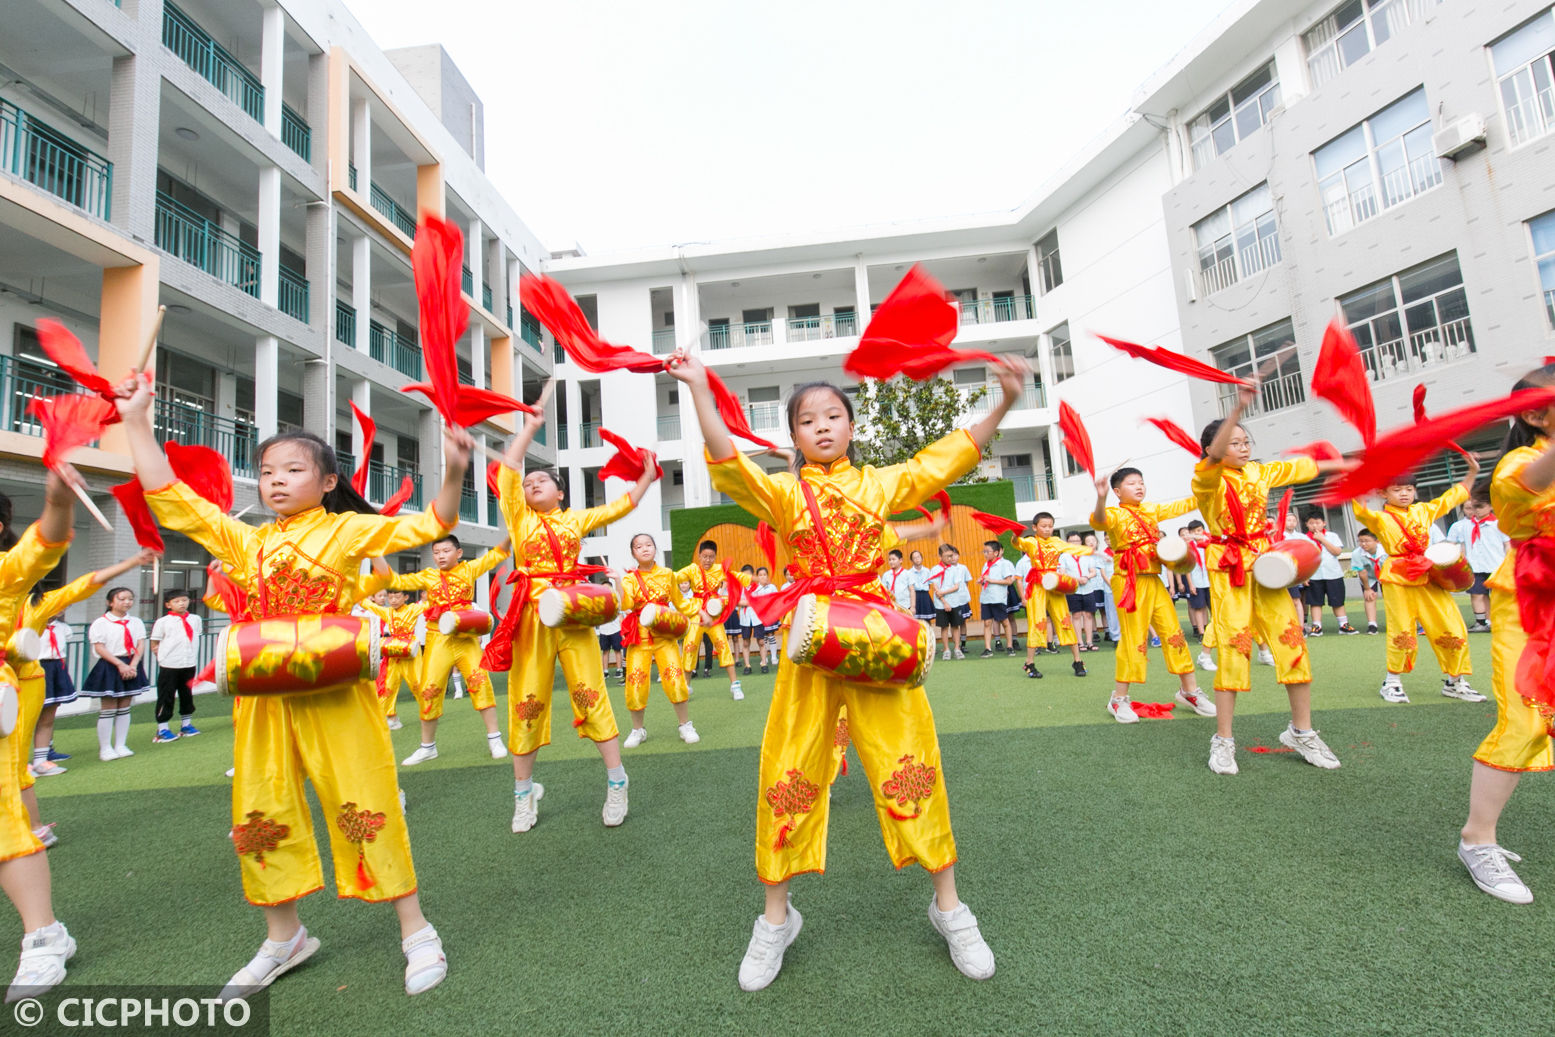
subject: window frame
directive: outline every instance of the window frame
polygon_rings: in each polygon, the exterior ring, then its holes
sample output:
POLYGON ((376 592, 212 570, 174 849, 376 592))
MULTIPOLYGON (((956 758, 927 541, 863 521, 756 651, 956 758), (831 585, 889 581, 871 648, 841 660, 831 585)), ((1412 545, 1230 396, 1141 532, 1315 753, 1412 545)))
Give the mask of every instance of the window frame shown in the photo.
POLYGON ((1555 17, 1554 5, 1486 45, 1487 63, 1495 83, 1497 102, 1507 130, 1509 149, 1515 150, 1555 133, 1555 45, 1502 75, 1496 67, 1494 47, 1533 27, 1542 19, 1549 24, 1555 17), (1506 94, 1509 85, 1520 95, 1517 80, 1525 75, 1533 91, 1529 96, 1519 98, 1516 106, 1509 106, 1506 94), (1543 124, 1525 135, 1517 128, 1524 124, 1521 109, 1525 106, 1531 109, 1533 122, 1543 124), (1542 90, 1538 87, 1536 69, 1542 64, 1546 83, 1542 90))
POLYGON ((1428 95, 1423 84, 1379 109, 1309 153, 1320 204, 1329 238, 1335 238, 1393 209, 1442 186, 1445 180, 1442 163, 1431 143, 1434 126, 1428 95), (1419 94, 1426 114, 1423 122, 1415 123, 1379 143, 1373 125, 1383 116, 1419 94), (1326 175, 1322 173, 1321 153, 1358 132, 1365 152, 1326 175), (1379 156, 1395 145, 1404 153, 1402 164, 1384 173, 1379 156), (1407 174, 1408 191, 1390 199, 1389 181, 1401 171, 1407 174), (1433 178, 1422 186, 1416 184, 1416 165, 1432 164, 1433 178), (1424 153, 1411 159, 1409 152, 1410 137, 1425 140, 1424 153), (1352 191, 1352 175, 1364 162, 1367 180, 1352 191), (1343 226, 1336 224, 1336 206, 1343 204, 1343 226), (1330 196, 1333 186, 1341 187, 1342 195, 1330 196))
POLYGON ((1362 361, 1373 383, 1414 376, 1422 371, 1451 364, 1477 355, 1465 281, 1458 253, 1455 249, 1336 297, 1347 325, 1356 338, 1362 361), (1411 300, 1406 299, 1403 280, 1450 259, 1457 268, 1457 283, 1411 300), (1347 300, 1352 303, 1386 286, 1391 294, 1392 307, 1353 320, 1347 300), (1442 320, 1442 301, 1455 292, 1461 293, 1463 315, 1442 320), (1458 354, 1424 359, 1424 351, 1432 340, 1442 344, 1443 351, 1466 346, 1458 354), (1377 323, 1391 318, 1397 325, 1398 335, 1378 342, 1377 323), (1429 303, 1435 322, 1417 324, 1411 320, 1411 313, 1419 313, 1429 303), (1463 337, 1452 342, 1458 333, 1463 337))
POLYGON ((1279 220, 1272 195, 1266 180, 1192 224, 1199 268, 1196 272, 1204 295, 1213 294, 1280 263, 1283 258, 1279 237, 1279 220), (1224 214, 1227 229, 1223 236, 1213 239, 1210 243, 1212 257, 1219 257, 1224 243, 1227 255, 1205 264, 1205 244, 1200 237, 1202 225, 1224 214), (1250 222, 1237 225, 1236 206, 1260 191, 1267 195, 1267 205, 1250 222), (1250 270, 1244 255, 1249 252, 1255 252, 1261 263, 1250 270), (1244 231, 1251 232, 1252 247, 1245 249, 1239 245, 1244 231), (1263 233, 1264 217, 1268 217, 1268 234, 1263 233), (1229 260, 1229 270, 1223 270, 1229 260))
MULTIPOLYGON (((1262 380, 1258 396, 1243 414, 1249 417, 1270 414, 1302 405, 1306 402, 1306 391, 1299 350, 1295 346, 1294 319, 1287 317, 1212 347, 1210 352, 1217 367, 1239 377, 1249 377, 1278 357, 1278 365, 1270 376, 1262 380), (1225 354, 1233 350, 1246 351, 1246 361, 1229 363, 1225 354)), ((1235 401, 1239 386, 1222 384, 1218 386, 1220 415, 1227 415, 1235 401)))
POLYGON ((1282 104, 1282 93, 1277 64, 1273 56, 1227 90, 1219 94, 1187 123, 1188 149, 1195 170, 1202 169, 1268 124, 1271 113, 1282 104), (1243 131, 1238 117, 1253 102, 1257 102, 1259 121, 1256 127, 1243 131), (1255 92, 1238 100, 1238 95, 1254 80, 1267 72, 1270 81, 1255 92), (1216 141, 1217 131, 1229 127, 1232 140, 1222 148, 1216 141), (1212 113, 1222 104, 1226 107, 1223 114, 1212 118, 1212 113), (1263 103, 1267 96, 1268 104, 1263 103))
POLYGON ((1074 359, 1073 338, 1067 319, 1044 333, 1054 373, 1054 384, 1056 385, 1076 376, 1078 372, 1074 359), (1061 355, 1067 358, 1067 374, 1063 374, 1058 361, 1061 355), (1060 342, 1057 336, 1062 329, 1062 341, 1060 342))

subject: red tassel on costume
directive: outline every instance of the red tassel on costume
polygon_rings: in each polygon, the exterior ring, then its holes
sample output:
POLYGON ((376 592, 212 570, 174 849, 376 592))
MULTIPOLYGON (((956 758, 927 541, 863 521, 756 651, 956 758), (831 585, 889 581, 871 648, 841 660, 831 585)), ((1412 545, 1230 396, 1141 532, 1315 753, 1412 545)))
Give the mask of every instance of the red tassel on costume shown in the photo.
POLYGON ((360 890, 365 890, 373 888, 375 883, 368 874, 365 865, 365 857, 360 855, 356 875, 358 886, 360 890))
POLYGON ((588 718, 584 717, 582 718, 575 718, 572 722, 572 726, 575 728, 581 728, 588 718))
MULTIPOLYGON (((602 481, 608 478, 615 478, 630 482, 636 482, 644 473, 647 450, 635 447, 623 437, 602 427, 598 430, 601 439, 616 447, 617 451, 599 471, 598 478, 602 481)), ((663 474, 662 468, 655 459, 655 479, 661 479, 663 474)))
POLYGON ((1319 498, 1319 503, 1332 504, 1349 500, 1385 486, 1394 477, 1409 470, 1453 440, 1486 424, 1506 419, 1526 410, 1538 410, 1555 402, 1555 388, 1530 388, 1487 402, 1470 405, 1436 415, 1425 425, 1410 424, 1381 436, 1367 449, 1361 466, 1330 481, 1319 498))
POLYGON ((770 525, 763 521, 757 524, 755 532, 755 539, 758 546, 767 560, 769 573, 777 573, 775 532, 770 525))
MULTIPOLYGON (((1427 386, 1423 382, 1416 385, 1413 391, 1412 400, 1414 417, 1417 424, 1423 424, 1428 420, 1425 408, 1425 401, 1427 393, 1427 386)), ((1457 453, 1466 458, 1471 456, 1467 450, 1455 443, 1449 443, 1448 446, 1457 453)))
POLYGON ((1102 341, 1132 357, 1202 380, 1222 384, 1246 384, 1245 380, 1187 356, 1158 346, 1149 347, 1099 334, 1102 341))
POLYGON ((599 337, 590 326, 580 308, 559 282, 542 275, 525 275, 520 282, 520 303, 539 323, 549 330, 572 361, 589 372, 600 373, 623 369, 639 373, 655 373, 664 369, 665 359, 629 348, 608 343, 599 337))
POLYGON ((1341 459, 1343 455, 1337 447, 1329 441, 1321 440, 1284 450, 1283 454, 1289 456, 1306 456, 1318 461, 1341 459))
POLYGON ((787 837, 794 827, 793 823, 789 823, 782 826, 779 830, 777 838, 774 845, 774 849, 781 849, 785 847, 787 843, 787 837))
POLYGON ((116 406, 101 397, 79 394, 34 398, 27 404, 27 413, 37 419, 44 429, 45 444, 42 459, 45 466, 55 468, 66 461, 72 451, 100 438, 105 428, 118 419, 116 406))
POLYGON ((353 402, 350 404, 350 409, 356 421, 362 430, 362 445, 358 462, 358 466, 351 476, 350 482, 356 493, 366 497, 370 458, 376 432, 376 423, 353 402))
POLYGON ((138 480, 113 486, 111 490, 130 525, 138 546, 161 553, 165 553, 165 545, 144 497, 143 488, 138 480))
POLYGON ((905 821, 912 820, 919 816, 919 812, 909 815, 900 814, 895 810, 888 806, 888 813, 891 818, 900 821, 905 821))
MULTIPOLYGON (((110 401, 115 398, 115 388, 98 370, 86 353, 79 340, 58 321, 51 318, 42 318, 37 321, 36 330, 40 345, 51 360, 73 377, 76 381, 91 392, 110 401)), ((113 420, 110 424, 119 421, 116 408, 113 420)))
POLYGON ((974 510, 971 515, 982 527, 997 534, 1008 532, 1015 535, 1023 535, 1027 530, 1027 525, 1018 521, 980 511, 974 510))
POLYGON ((839 775, 842 776, 846 776, 848 772, 848 763, 846 755, 843 755, 840 762, 839 775))
POLYGON ((163 446, 170 466, 179 479, 188 485, 192 490, 224 512, 231 511, 234 495, 230 466, 226 457, 210 447, 169 442, 163 446))
POLYGON ((1369 448, 1376 439, 1376 416, 1369 378, 1354 338, 1348 327, 1336 316, 1327 326, 1312 377, 1312 387, 1314 394, 1330 402, 1345 420, 1359 432, 1365 445, 1369 448))
POLYGON ((1096 477, 1093 449, 1089 435, 1078 413, 1065 401, 1059 401, 1059 427, 1063 437, 1063 445, 1077 463, 1087 471, 1094 481, 1096 477))
POLYGON ((727 562, 722 562, 721 566, 725 575, 724 586, 727 592, 728 599, 726 608, 731 612, 739 607, 745 589, 743 584, 737 578, 727 562))
POLYGON ((1146 418, 1142 420, 1154 426, 1160 431, 1174 444, 1184 449, 1197 458, 1202 455, 1202 449, 1199 442, 1186 430, 1179 425, 1167 418, 1146 418))
POLYGON ((380 514, 386 517, 391 517, 397 514, 413 494, 415 488, 413 479, 409 474, 402 478, 400 486, 385 502, 379 510, 380 514))
POLYGON ((971 362, 997 362, 997 357, 987 352, 951 348, 959 326, 958 310, 948 300, 944 287, 919 265, 915 264, 875 311, 858 345, 844 361, 844 371, 855 377, 885 380, 899 374, 917 382, 927 380, 956 364, 971 362))
POLYGON ((730 434, 770 449, 778 449, 774 443, 755 434, 748 422, 745 412, 738 399, 717 374, 709 370, 707 374, 709 387, 714 397, 719 414, 730 434))

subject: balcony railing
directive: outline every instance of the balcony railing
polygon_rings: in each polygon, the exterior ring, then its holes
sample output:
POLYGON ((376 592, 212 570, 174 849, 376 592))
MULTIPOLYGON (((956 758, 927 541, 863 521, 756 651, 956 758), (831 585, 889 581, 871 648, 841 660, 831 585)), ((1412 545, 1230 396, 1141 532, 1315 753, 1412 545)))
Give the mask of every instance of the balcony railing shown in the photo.
POLYGON ((659 415, 657 419, 657 437, 660 442, 672 442, 679 441, 682 437, 680 418, 679 414, 670 414, 666 415, 659 415))
POLYGON ((1555 289, 1544 291, 1544 302, 1546 307, 1547 317, 1552 329, 1555 329, 1555 289))
POLYGON ((281 139, 284 144, 307 162, 311 162, 311 128, 301 115, 283 102, 282 107, 282 126, 281 139))
POLYGON ((712 325, 708 328, 707 345, 709 349, 741 348, 751 346, 770 345, 773 341, 772 321, 746 322, 745 323, 712 325))
POLYGON ((1507 107, 1507 122, 1511 143, 1516 146, 1549 133, 1555 126, 1555 87, 1547 87, 1507 107))
POLYGON ((1228 287, 1238 281, 1238 272, 1234 255, 1228 255, 1208 267, 1200 267, 1200 286, 1202 294, 1209 295, 1228 287))
POLYGON ((474 489, 467 487, 461 487, 461 494, 459 512, 462 521, 474 522, 478 521, 480 512, 478 497, 474 489))
POLYGON ((493 306, 493 292, 490 285, 483 283, 481 299, 483 308, 491 313, 493 306))
POLYGON ((370 186, 370 204, 408 237, 414 238, 416 231, 416 221, 414 215, 402 207, 381 187, 374 181, 370 186))
POLYGON ((159 248, 256 298, 260 295, 260 251, 159 191, 156 202, 155 244, 159 248))
POLYGON ((519 321, 520 338, 528 344, 538 353, 543 353, 542 329, 537 320, 521 307, 519 321))
POLYGON ((34 399, 80 391, 79 387, 60 372, 44 368, 40 364, 0 354, 0 428, 32 436, 43 436, 43 429, 26 411, 28 404, 34 399))
POLYGON ((304 323, 308 323, 310 318, 309 299, 309 282, 300 274, 282 265, 279 269, 278 296, 278 308, 284 313, 304 323))
POLYGON ((422 488, 422 478, 417 470, 388 465, 377 461, 370 461, 368 471, 368 497, 370 501, 381 503, 397 491, 406 474, 412 478, 413 490, 406 506, 418 510, 423 509, 422 488))
POLYGON ((677 346, 675 329, 663 329, 652 332, 652 349, 655 355, 668 355, 673 353, 677 346))
POLYGON ((104 220, 109 219, 112 182, 112 164, 101 156, 77 143, 13 104, 0 99, 0 169, 30 183, 70 204, 104 220))
POLYGON ((160 441, 210 447, 227 458, 234 475, 246 478, 257 478, 258 430, 252 423, 217 416, 197 407, 158 397, 155 401, 154 429, 160 441))
POLYGON ((1369 376, 1375 382, 1412 375, 1434 364, 1445 363, 1464 358, 1476 352, 1469 318, 1465 317, 1441 325, 1421 330, 1402 338, 1377 343, 1362 350, 1360 354, 1369 376))
POLYGON ((355 347, 356 341, 356 313, 353 307, 337 299, 335 310, 335 336, 336 340, 346 345, 355 347))
POLYGON ((353 191, 357 191, 357 170, 354 163, 348 163, 348 182, 349 188, 353 191))
MULTIPOLYGON (((963 417, 978 417, 988 414, 1001 396, 1001 391, 996 383, 987 385, 987 391, 976 401, 966 406, 963 417)), ((1034 383, 1029 383, 1024 386, 1021 397, 1013 409, 1020 410, 1038 409, 1046 406, 1045 387, 1034 383)), ((964 402, 970 397, 977 387, 962 388, 961 396, 964 402)))
POLYGON ((254 120, 263 122, 264 90, 258 78, 222 47, 196 22, 169 1, 164 6, 162 42, 177 56, 220 91, 241 107, 254 120))
POLYGON ((1209 295, 1228 287, 1242 278, 1248 277, 1280 262, 1281 252, 1277 237, 1269 236, 1258 239, 1235 255, 1228 255, 1209 267, 1200 267, 1199 281, 1202 294, 1209 295))
POLYGON ((473 296, 473 273, 469 266, 462 266, 462 289, 465 294, 473 296))
POLYGON ((394 331, 374 320, 369 323, 369 351, 372 358, 390 366, 408 377, 419 380, 422 376, 421 352, 416 343, 401 337, 394 331))
MULTIPOLYGON (((1244 415, 1250 417, 1270 413, 1300 404, 1305 401, 1305 386, 1300 370, 1260 383, 1258 395, 1244 411, 1244 415)), ((1223 386, 1220 398, 1220 412, 1222 417, 1227 416, 1236 400, 1236 386, 1223 386)))
POLYGON ((786 322, 786 338, 791 342, 814 341, 855 336, 859 334, 859 324, 855 313, 835 313, 810 317, 789 318, 786 322))
POLYGON ((559 341, 553 344, 553 363, 560 364, 566 362, 568 358, 564 349, 559 341))
POLYGON ((758 401, 747 404, 746 408, 748 417, 753 431, 778 431, 782 425, 782 404, 778 401, 758 401))
POLYGON ((1019 296, 1001 296, 960 302, 960 324, 999 323, 1020 320, 1035 319, 1036 313, 1034 297, 1023 295, 1019 296))
POLYGON ((601 446, 601 441, 598 431, 600 426, 598 422, 585 422, 580 424, 580 447, 584 449, 601 446))
POLYGON ((1012 472, 1004 475, 1013 484, 1015 500, 1022 503, 1057 499, 1055 480, 1051 472, 1036 473, 1032 472, 1012 472))
MULTIPOLYGON (((537 428, 534 441, 542 445, 547 445, 549 425, 543 424, 537 428)), ((558 426, 558 447, 562 449, 566 449, 567 441, 566 430, 565 426, 558 426)))
POLYGON ((1383 175, 1383 205, 1385 209, 1394 206, 1442 183, 1441 161, 1433 155, 1428 154, 1420 157, 1403 166, 1390 170, 1383 175))

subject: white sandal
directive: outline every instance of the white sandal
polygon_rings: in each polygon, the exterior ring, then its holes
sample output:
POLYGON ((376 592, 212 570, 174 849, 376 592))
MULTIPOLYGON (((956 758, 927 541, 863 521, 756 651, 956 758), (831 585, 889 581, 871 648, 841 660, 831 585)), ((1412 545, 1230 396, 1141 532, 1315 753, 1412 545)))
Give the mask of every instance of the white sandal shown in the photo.
POLYGON ((62 924, 54 923, 59 926, 56 932, 45 932, 53 926, 30 933, 23 937, 18 969, 6 993, 5 1002, 11 1003, 24 998, 35 998, 52 989, 64 979, 66 974, 65 964, 76 952, 76 943, 62 924))
POLYGON ((280 942, 266 939, 253 959, 230 979, 219 995, 221 1001, 241 1000, 271 985, 277 978, 306 961, 320 948, 320 940, 307 936, 305 927, 300 926, 295 948, 288 957, 282 957, 289 942, 280 942))
POLYGON ((431 989, 441 983, 447 974, 447 963, 440 937, 433 926, 429 924, 421 930, 402 940, 402 949, 406 957, 405 988, 408 995, 416 995, 431 989))

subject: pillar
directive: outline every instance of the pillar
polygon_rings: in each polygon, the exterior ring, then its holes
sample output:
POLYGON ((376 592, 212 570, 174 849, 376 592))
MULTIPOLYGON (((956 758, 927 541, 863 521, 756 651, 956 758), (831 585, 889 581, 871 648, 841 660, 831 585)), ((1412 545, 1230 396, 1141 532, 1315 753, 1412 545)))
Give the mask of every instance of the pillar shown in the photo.
POLYGON ((282 119, 285 25, 285 15, 281 8, 272 4, 261 9, 260 78, 265 96, 264 101, 263 124, 266 130, 278 138, 282 131, 282 119))
POLYGON ((260 441, 275 435, 278 429, 279 353, 279 340, 273 336, 258 336, 255 343, 255 420, 260 441))
POLYGON ((369 336, 371 313, 371 240, 364 234, 351 239, 351 279, 352 305, 356 315, 355 338, 354 346, 362 355, 370 352, 369 336))
POLYGON ((260 253, 260 300, 273 308, 278 304, 281 186, 281 174, 278 167, 266 164, 259 170, 257 244, 260 253))

